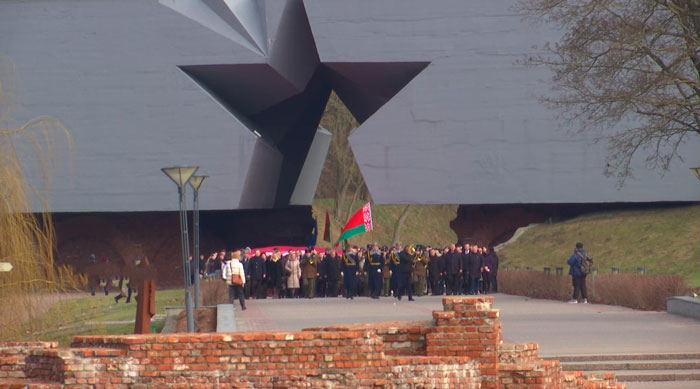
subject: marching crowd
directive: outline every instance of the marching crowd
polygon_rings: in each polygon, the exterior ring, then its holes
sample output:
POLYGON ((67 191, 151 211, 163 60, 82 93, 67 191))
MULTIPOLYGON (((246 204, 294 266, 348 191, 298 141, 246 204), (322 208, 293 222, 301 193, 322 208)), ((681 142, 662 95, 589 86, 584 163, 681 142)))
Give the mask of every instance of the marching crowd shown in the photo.
POLYGON ((434 295, 482 294, 497 291, 499 259, 492 249, 468 244, 461 246, 451 245, 442 249, 419 245, 403 247, 399 244, 392 248, 375 244, 364 248, 353 246, 343 251, 329 250, 325 253, 318 252, 313 247, 284 253, 276 248, 269 253, 248 249, 222 250, 207 257, 200 256, 199 262, 200 276, 204 279, 224 278, 229 286, 230 303, 237 297, 244 310, 246 298, 294 298, 337 297, 341 295, 350 300, 357 296, 365 296, 375 299, 392 296, 400 300, 405 296, 413 302, 413 296, 434 295))

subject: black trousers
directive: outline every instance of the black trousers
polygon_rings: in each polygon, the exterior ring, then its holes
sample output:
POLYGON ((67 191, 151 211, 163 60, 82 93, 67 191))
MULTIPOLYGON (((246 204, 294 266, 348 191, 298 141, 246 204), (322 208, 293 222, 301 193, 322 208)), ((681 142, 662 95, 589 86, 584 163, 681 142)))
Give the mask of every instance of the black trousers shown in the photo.
POLYGON ((250 292, 252 297, 257 299, 264 298, 265 298, 265 296, 264 283, 262 279, 251 279, 250 282, 250 292))
POLYGON ((339 280, 330 280, 330 278, 327 282, 327 296, 330 297, 338 297, 339 291, 339 280))
POLYGON ((581 295, 581 299, 587 299, 586 276, 573 276, 572 274, 573 294, 572 300, 578 300, 579 291, 581 295))
POLYGON ((397 297, 400 299, 406 292, 409 299, 413 298, 411 283, 411 273, 398 273, 398 288, 397 297))
POLYGON ((481 291, 482 293, 486 293, 490 292, 491 286, 491 273, 489 272, 482 272, 483 286, 481 291))
POLYGON ((447 274, 445 279, 446 285, 446 289, 447 295, 455 295, 460 294, 460 288, 461 274, 447 274))
POLYGON ((229 303, 234 304, 234 300, 238 297, 240 304, 242 308, 245 308, 245 299, 243 291, 243 287, 238 285, 229 285, 229 303))

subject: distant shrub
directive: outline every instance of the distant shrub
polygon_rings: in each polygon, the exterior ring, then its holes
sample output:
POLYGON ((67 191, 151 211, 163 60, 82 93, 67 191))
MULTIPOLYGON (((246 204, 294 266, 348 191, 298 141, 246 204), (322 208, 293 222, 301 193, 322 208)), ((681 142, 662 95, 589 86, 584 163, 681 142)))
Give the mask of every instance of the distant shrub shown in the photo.
POLYGON ((200 300, 202 306, 212 306, 228 302, 228 286, 223 280, 215 279, 216 280, 202 281, 200 284, 200 300))
MULTIPOLYGON (((666 309, 666 299, 671 296, 686 295, 689 291, 685 279, 678 275, 641 275, 624 273, 622 274, 590 275, 587 278, 588 300, 593 303, 614 305, 643 310, 653 310, 662 311, 666 309)), ((546 299, 567 300, 571 298, 573 290, 570 276, 558 276, 536 271, 500 271, 499 276, 499 291, 504 293, 546 299)))

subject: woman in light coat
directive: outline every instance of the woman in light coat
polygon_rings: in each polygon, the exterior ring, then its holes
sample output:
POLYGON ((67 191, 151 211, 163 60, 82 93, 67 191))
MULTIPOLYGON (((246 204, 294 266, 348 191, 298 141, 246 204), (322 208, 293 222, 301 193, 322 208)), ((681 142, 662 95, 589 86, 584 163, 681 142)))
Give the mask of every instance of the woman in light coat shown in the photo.
POLYGON ((289 291, 289 297, 298 297, 298 292, 300 285, 301 270, 300 265, 299 259, 295 253, 290 253, 289 258, 285 266, 288 275, 287 282, 287 287, 289 291))
POLYGON ((233 305, 235 298, 238 298, 241 306, 242 310, 246 310, 245 304, 245 300, 243 292, 243 288, 245 284, 245 275, 244 268, 240 260, 241 252, 239 248, 230 253, 231 259, 225 262, 222 268, 222 277, 227 283, 229 290, 229 302, 233 305), (243 284, 239 285, 232 284, 232 276, 235 274, 239 274, 243 284))

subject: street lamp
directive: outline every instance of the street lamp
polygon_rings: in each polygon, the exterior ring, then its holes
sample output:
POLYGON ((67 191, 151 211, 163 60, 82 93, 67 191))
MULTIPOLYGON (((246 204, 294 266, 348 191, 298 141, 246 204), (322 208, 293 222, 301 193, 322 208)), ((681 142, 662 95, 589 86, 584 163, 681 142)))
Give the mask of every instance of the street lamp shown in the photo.
POLYGON ((199 221, 199 216, 198 193, 199 189, 208 176, 202 176, 192 175, 188 181, 194 191, 194 202, 193 223, 194 227, 193 236, 193 249, 194 247, 193 259, 195 268, 194 277, 194 305, 195 309, 200 309, 200 295, 199 258, 200 254, 199 239, 200 234, 199 221))
POLYGON ((186 207, 185 200, 186 184, 191 177, 198 169, 198 167, 172 167, 160 169, 178 186, 180 216, 181 244, 185 282, 185 306, 187 318, 187 332, 194 332, 194 322, 192 306, 189 289, 190 282, 188 258, 189 256, 189 242, 187 224, 186 207))

